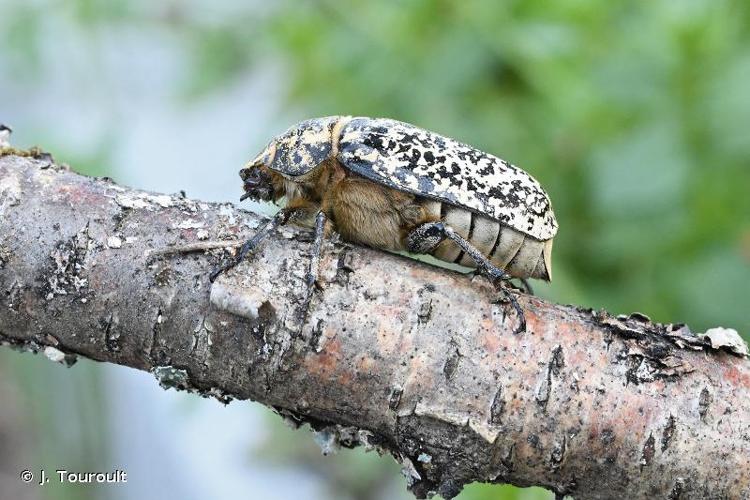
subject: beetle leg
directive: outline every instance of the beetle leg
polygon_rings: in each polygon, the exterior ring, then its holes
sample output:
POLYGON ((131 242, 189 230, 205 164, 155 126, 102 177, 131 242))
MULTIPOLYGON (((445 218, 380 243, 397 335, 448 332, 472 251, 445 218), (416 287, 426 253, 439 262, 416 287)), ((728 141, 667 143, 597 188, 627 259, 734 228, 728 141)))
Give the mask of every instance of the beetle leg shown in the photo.
POLYGON ((210 282, 214 282, 217 277, 222 273, 236 266, 252 251, 273 231, 278 227, 287 223, 293 215, 299 211, 296 209, 282 209, 269 220, 261 226, 254 236, 244 243, 233 260, 214 270, 209 277, 210 282))
POLYGON ((313 287, 317 286, 317 281, 322 244, 324 237, 327 217, 323 211, 320 211, 316 216, 315 222, 313 248, 307 272, 305 278, 305 283, 308 289, 308 297, 307 301, 309 304, 309 296, 311 296, 313 287))
POLYGON ((531 295, 535 295, 532 287, 528 280, 525 278, 520 278, 520 280, 524 287, 527 294, 531 295))
POLYGON ((525 332, 526 326, 525 316, 515 297, 507 288, 504 282, 510 279, 510 275, 490 262, 479 250, 448 226, 439 221, 424 224, 414 229, 407 237, 406 241, 408 250, 415 253, 430 253, 446 238, 453 240, 461 249, 475 261, 478 270, 490 280, 495 288, 503 294, 503 299, 510 303, 519 317, 519 324, 514 333, 525 332))
MULTIPOLYGON (((506 280, 506 284, 513 289, 518 291, 523 292, 529 295, 535 295, 532 286, 526 278, 514 278, 519 280, 519 285, 510 280, 506 280)), ((476 269, 473 274, 482 274, 482 272, 476 269)))
POLYGON ((314 289, 319 286, 317 280, 318 276, 322 245, 324 239, 327 217, 323 211, 319 211, 316 216, 315 221, 313 246, 307 273, 305 276, 305 283, 306 287, 305 294, 300 312, 300 324, 303 324, 309 308, 313 295, 314 289))

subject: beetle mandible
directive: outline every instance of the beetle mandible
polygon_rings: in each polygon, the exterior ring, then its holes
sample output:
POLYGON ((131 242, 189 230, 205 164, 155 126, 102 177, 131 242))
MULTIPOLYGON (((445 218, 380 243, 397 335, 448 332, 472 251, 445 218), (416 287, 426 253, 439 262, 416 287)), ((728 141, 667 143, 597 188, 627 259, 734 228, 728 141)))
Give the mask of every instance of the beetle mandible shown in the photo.
POLYGON ((388 250, 399 250, 432 255, 440 260, 477 268, 501 291, 517 312, 519 323, 516 332, 525 330, 525 317, 515 297, 502 284, 511 277, 551 280, 551 252, 557 224, 548 195, 532 176, 510 163, 457 141, 403 122, 382 118, 331 116, 303 121, 272 140, 264 150, 240 171, 246 193, 241 197, 275 202, 286 196, 287 204, 240 248, 235 259, 212 273, 211 282, 222 272, 238 264, 275 228, 288 222, 315 227, 314 250, 307 275, 308 301, 316 278, 323 236, 335 231, 346 241, 388 250))

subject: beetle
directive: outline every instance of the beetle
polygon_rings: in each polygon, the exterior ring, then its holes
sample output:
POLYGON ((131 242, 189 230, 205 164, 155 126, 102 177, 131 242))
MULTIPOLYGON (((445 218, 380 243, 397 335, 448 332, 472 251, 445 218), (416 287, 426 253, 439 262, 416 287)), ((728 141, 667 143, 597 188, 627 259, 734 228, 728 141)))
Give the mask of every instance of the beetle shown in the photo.
POLYGON ((499 158, 447 137, 393 119, 343 116, 330 116, 303 121, 272 140, 263 151, 239 172, 245 192, 241 198, 277 202, 285 196, 287 204, 239 249, 235 259, 211 273, 211 280, 239 263, 274 229, 289 222, 315 228, 313 253, 306 276, 308 304, 316 278, 323 238, 336 231, 343 240, 386 250, 398 250, 431 255, 442 261, 474 267, 488 278, 514 308, 520 321, 515 332, 525 331, 525 317, 516 299, 502 284, 512 277, 551 280, 551 259, 552 243, 558 227, 548 195, 536 180, 523 170, 499 158))

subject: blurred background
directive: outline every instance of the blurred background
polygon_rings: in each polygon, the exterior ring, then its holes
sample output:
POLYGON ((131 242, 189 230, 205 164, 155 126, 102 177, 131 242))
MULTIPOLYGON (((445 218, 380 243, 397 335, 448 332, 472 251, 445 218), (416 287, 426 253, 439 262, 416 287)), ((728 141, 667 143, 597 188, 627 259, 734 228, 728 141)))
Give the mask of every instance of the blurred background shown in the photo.
MULTIPOLYGON (((183 0, 0 0, 0 122, 13 126, 15 146, 39 145, 83 174, 107 175, 130 186, 218 201, 236 200, 241 192, 236 171, 274 135, 304 118, 335 114, 394 117, 454 137, 514 162, 534 175, 549 192, 561 227, 554 250, 555 274, 552 286, 536 285, 538 294, 556 301, 626 313, 638 310, 661 322, 686 322, 695 332, 720 325, 750 333, 750 3, 743 0, 641 0, 636 2, 496 0, 378 2, 183 0)), ((83 360, 70 370, 39 357, 0 349, 0 499, 134 499, 147 498, 380 499, 409 498, 394 460, 356 450, 323 459, 308 431, 293 431, 260 405, 239 402, 225 407, 212 400, 161 390, 149 374, 83 360), (21 469, 127 470, 128 484, 108 487, 23 485, 17 478, 21 469)), ((460 495, 461 500, 552 498, 548 491, 473 484, 460 495)), ((247 206, 269 213, 269 207, 247 206)))

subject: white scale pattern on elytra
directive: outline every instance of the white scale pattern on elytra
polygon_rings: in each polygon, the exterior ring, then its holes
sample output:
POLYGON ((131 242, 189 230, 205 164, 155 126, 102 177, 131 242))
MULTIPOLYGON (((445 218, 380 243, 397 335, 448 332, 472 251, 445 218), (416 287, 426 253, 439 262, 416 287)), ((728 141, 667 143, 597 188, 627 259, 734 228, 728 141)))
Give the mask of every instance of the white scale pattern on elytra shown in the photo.
POLYGON ((526 172, 494 156, 457 141, 397 120, 358 117, 353 119, 344 126, 340 137, 338 158, 344 166, 365 177, 401 190, 460 206, 495 219, 508 226, 539 240, 547 240, 556 236, 557 224, 549 198, 538 182, 526 172))

